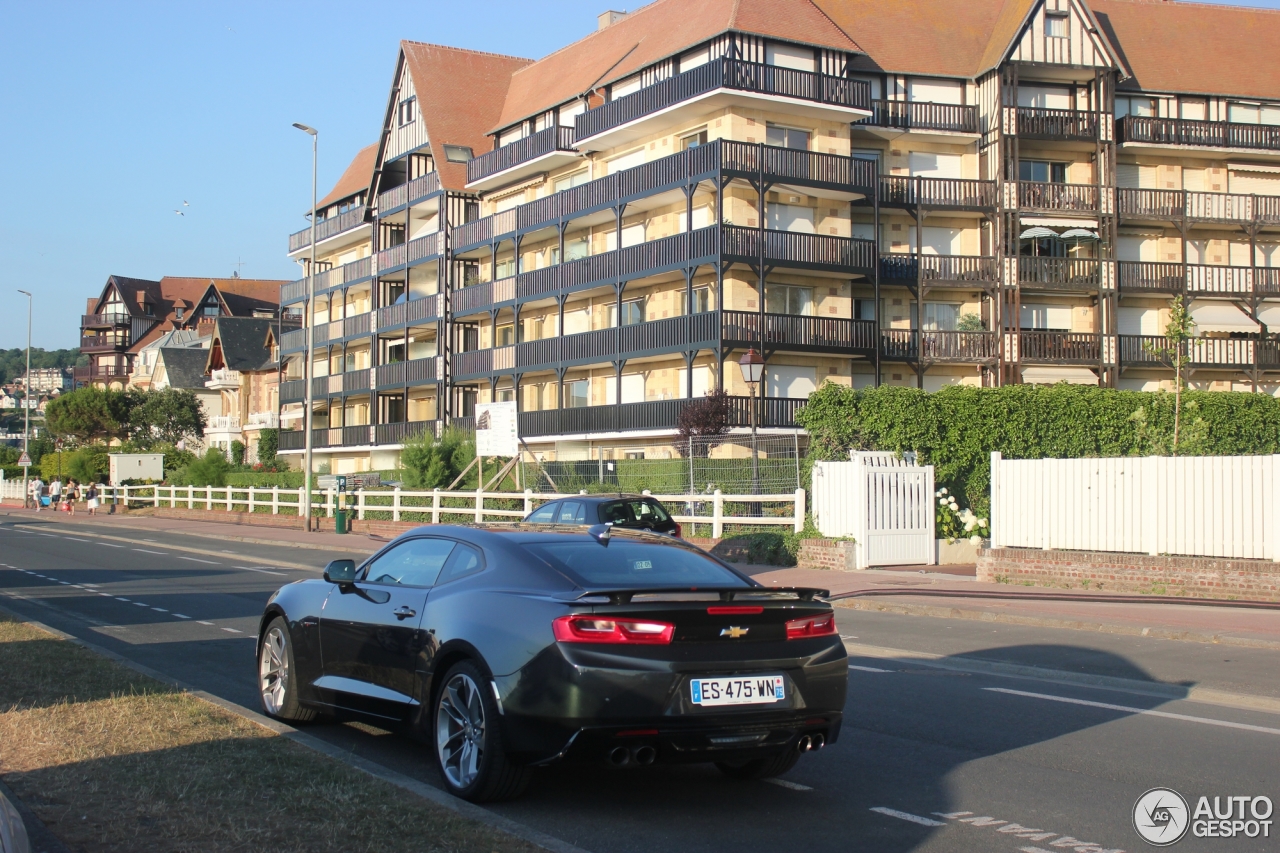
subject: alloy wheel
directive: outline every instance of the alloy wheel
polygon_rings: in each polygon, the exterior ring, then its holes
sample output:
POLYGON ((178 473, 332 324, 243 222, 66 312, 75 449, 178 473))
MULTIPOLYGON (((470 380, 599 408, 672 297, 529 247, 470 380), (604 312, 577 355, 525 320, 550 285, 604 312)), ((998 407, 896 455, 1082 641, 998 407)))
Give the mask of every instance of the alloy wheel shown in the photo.
POLYGON ((469 787, 479 775, 485 742, 485 711, 477 683, 465 673, 457 673, 448 682, 439 694, 436 718, 437 746, 442 769, 452 786, 461 789, 469 787))
POLYGON ((283 630, 278 626, 272 626, 264 637, 260 654, 259 670, 260 674, 260 689, 265 710, 272 715, 280 715, 287 697, 289 674, 286 640, 283 630))

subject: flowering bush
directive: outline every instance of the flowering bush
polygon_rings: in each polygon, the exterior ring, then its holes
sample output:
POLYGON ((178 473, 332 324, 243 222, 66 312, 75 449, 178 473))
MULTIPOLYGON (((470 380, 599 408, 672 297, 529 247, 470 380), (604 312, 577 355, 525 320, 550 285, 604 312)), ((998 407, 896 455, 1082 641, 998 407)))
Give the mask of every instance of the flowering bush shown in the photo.
POLYGON ((967 537, 972 544, 979 545, 987 534, 988 519, 978 517, 970 508, 960 509, 956 498, 944 486, 934 494, 938 501, 936 516, 936 535, 951 542, 967 537))

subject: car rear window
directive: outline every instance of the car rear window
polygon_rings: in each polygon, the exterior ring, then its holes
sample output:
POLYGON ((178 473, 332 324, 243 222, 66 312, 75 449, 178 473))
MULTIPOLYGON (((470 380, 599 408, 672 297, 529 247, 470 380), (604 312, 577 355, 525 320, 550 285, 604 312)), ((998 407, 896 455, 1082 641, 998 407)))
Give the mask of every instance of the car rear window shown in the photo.
POLYGON ((622 525, 643 524, 647 523, 660 524, 668 522, 670 518, 661 505, 654 501, 637 499, 633 500, 619 500, 601 504, 599 508, 601 522, 612 522, 622 525))
POLYGON ((711 558, 679 546, 628 540, 615 535, 605 543, 590 539, 565 537, 552 542, 537 542, 525 544, 526 548, 584 588, 592 589, 615 588, 657 588, 694 586, 749 587, 749 583, 711 558))

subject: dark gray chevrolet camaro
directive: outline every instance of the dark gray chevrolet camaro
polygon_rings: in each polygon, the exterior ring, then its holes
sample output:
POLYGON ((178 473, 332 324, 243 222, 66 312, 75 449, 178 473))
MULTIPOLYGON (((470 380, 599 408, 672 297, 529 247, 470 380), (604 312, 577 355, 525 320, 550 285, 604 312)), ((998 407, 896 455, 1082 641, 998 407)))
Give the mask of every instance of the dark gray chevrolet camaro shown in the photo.
POLYGON ((430 742, 449 791, 475 802, 519 796, 535 767, 559 761, 595 761, 618 766, 711 761, 729 776, 757 778, 784 773, 805 752, 834 742, 839 734, 847 684, 846 654, 823 590, 764 587, 691 544, 652 532, 601 526, 424 527, 404 534, 359 566, 344 559, 329 564, 324 577, 288 584, 271 596, 261 619, 257 654, 260 695, 267 714, 299 723, 322 714, 402 722, 430 742))

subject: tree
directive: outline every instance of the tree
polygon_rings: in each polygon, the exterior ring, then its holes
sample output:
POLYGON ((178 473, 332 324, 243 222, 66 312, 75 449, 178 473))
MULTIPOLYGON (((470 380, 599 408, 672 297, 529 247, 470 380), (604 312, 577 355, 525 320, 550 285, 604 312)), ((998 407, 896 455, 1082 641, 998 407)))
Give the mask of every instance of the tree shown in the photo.
POLYGON ((447 488, 475 458, 475 441, 472 433, 452 428, 446 428, 438 439, 428 430, 405 442, 401 457, 401 463, 405 470, 405 482, 411 488, 426 489, 447 488))
POLYGON ((122 392, 88 386, 60 396, 46 404, 46 427, 54 435, 74 438, 80 443, 90 443, 121 436, 127 429, 129 414, 127 396, 122 392))
POLYGON ((201 436, 207 424, 204 412, 193 391, 186 389, 167 388, 159 391, 130 392, 128 424, 130 437, 139 448, 148 448, 157 443, 175 445, 182 440, 201 436))
POLYGON ((226 476, 232 467, 223 451, 218 448, 209 448, 204 455, 183 468, 175 471, 171 479, 174 485, 189 485, 199 487, 211 486, 222 487, 226 485, 226 476))
POLYGON ((679 412, 677 420, 677 428, 686 445, 693 447, 696 455, 706 455, 714 447, 720 444, 715 438, 725 435, 729 430, 729 420, 731 411, 729 397, 722 389, 709 392, 705 397, 688 402, 679 412))
POLYGON ((1180 435, 1182 400, 1185 383, 1185 369, 1190 360, 1189 343, 1194 322, 1183 297, 1178 296, 1171 300, 1169 322, 1166 326, 1164 344, 1149 343, 1144 345, 1147 351, 1165 360, 1175 370, 1175 400, 1172 448, 1174 455, 1178 453, 1180 435))
POLYGON ((279 440, 279 430, 271 428, 260 430, 257 448, 257 463, 264 465, 272 465, 278 456, 279 440))
POLYGON ((238 440, 233 440, 230 445, 228 455, 231 464, 238 467, 244 465, 245 453, 246 449, 244 443, 238 440))

